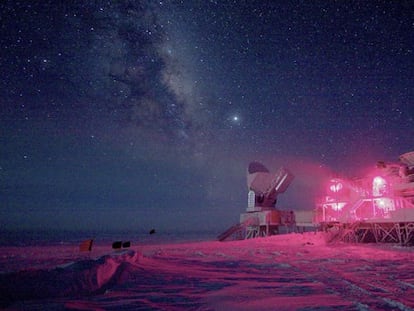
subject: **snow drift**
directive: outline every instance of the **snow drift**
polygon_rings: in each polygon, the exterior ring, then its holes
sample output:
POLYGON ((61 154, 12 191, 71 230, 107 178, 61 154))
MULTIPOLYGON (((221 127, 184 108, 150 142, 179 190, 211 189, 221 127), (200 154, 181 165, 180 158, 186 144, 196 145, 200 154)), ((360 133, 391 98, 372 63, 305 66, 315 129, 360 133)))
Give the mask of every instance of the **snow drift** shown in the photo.
POLYGON ((52 269, 30 270, 26 270, 10 273, 0 275, 0 300, 3 306, 15 301, 47 298, 54 297, 82 296, 103 293, 109 288, 121 282, 139 261, 139 253, 132 251, 127 251, 103 256, 97 259, 92 259, 82 260, 63 265, 52 269))

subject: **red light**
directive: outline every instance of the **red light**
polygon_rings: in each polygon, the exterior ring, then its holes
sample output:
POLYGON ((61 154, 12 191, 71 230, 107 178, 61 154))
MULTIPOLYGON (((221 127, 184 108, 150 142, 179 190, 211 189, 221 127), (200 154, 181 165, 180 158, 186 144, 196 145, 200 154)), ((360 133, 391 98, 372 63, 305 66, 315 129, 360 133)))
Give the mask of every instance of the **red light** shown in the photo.
POLYGON ((343 184, 342 183, 335 180, 331 180, 331 185, 329 187, 330 191, 334 192, 338 192, 343 188, 343 184))
POLYGON ((380 176, 377 176, 373 178, 372 187, 372 192, 373 196, 382 196, 386 194, 387 190, 387 182, 384 178, 380 176))
POLYGON ((375 176, 377 177, 374 177, 373 181, 373 185, 382 186, 386 184, 386 183, 385 179, 379 176, 375 176))

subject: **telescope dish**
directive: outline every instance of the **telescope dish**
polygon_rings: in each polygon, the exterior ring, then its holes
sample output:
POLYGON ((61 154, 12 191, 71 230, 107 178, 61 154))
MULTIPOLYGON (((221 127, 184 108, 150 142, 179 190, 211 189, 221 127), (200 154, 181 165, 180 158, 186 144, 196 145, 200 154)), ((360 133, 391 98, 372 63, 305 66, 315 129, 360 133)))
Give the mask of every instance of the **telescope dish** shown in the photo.
POLYGON ((248 172, 249 174, 253 174, 258 172, 262 172, 269 173, 269 171, 262 163, 253 161, 255 162, 251 162, 248 167, 248 172))
POLYGON ((414 166, 414 151, 413 151, 411 152, 410 152, 403 154, 399 157, 401 162, 407 165, 408 166, 414 166))

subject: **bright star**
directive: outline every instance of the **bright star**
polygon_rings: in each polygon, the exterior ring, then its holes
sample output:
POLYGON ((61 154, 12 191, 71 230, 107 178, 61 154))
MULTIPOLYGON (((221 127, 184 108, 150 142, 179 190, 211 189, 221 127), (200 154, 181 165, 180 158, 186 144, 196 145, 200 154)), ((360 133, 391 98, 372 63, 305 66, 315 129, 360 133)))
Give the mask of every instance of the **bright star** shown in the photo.
POLYGON ((233 115, 231 116, 230 116, 228 120, 230 120, 228 121, 234 125, 240 125, 241 123, 241 117, 238 115, 233 115))

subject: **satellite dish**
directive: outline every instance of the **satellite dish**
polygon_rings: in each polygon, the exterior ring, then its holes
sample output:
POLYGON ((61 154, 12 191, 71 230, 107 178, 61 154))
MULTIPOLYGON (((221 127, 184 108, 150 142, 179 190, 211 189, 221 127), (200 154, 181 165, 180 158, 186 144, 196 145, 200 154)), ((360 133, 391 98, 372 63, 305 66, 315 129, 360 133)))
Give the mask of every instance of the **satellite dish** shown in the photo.
POLYGON ((262 163, 254 161, 255 162, 251 162, 248 167, 248 172, 249 174, 253 174, 259 172, 264 172, 269 173, 269 171, 262 163))
POLYGON ((403 154, 399 157, 400 161, 408 166, 414 166, 414 151, 410 152, 408 152, 404 154, 403 154))

